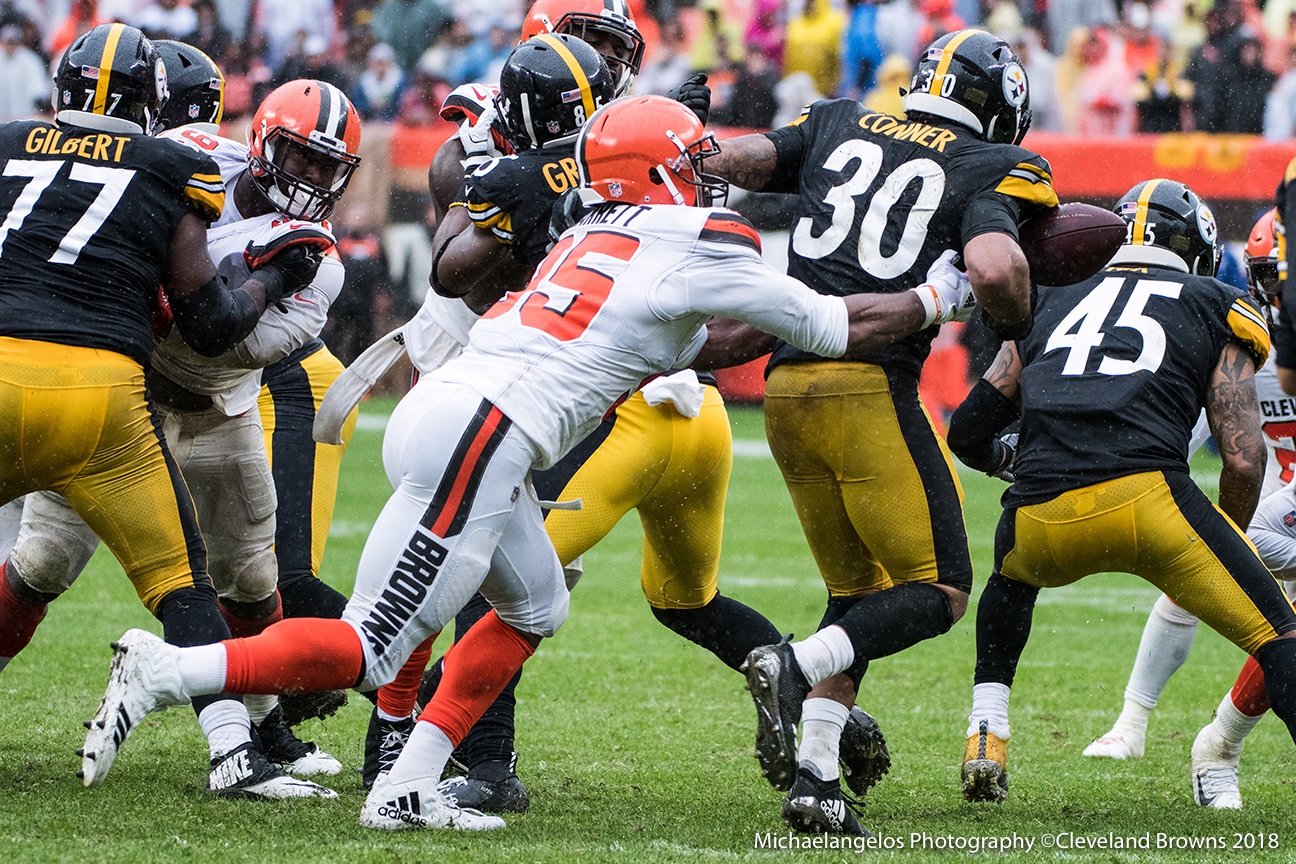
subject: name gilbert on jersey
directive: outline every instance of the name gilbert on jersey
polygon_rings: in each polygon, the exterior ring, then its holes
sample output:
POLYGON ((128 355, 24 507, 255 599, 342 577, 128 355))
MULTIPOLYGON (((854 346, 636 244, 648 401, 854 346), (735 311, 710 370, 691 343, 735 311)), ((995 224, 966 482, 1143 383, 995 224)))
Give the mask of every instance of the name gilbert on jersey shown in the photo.
POLYGON ((82 158, 98 161, 121 161, 124 147, 132 138, 128 136, 116 136, 100 133, 76 137, 65 136, 60 130, 43 126, 39 126, 30 130, 25 143, 26 153, 51 155, 75 153, 82 158))

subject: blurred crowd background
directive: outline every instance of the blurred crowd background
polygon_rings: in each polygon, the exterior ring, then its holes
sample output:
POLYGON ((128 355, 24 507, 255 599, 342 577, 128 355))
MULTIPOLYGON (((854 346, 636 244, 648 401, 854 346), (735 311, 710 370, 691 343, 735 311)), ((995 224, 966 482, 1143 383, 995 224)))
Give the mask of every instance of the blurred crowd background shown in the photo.
MULTIPOLYGON (((915 59, 928 43, 949 31, 980 25, 1014 44, 1029 74, 1035 129, 1083 138, 1123 138, 1143 133, 1191 132, 1260 135, 1277 142, 1296 137, 1296 0, 781 0, 629 0, 648 47, 633 93, 665 93, 696 71, 707 71, 713 91, 712 125, 764 129, 792 120, 808 102, 837 95, 859 99, 873 108, 902 115, 901 88, 908 87, 915 59)), ((518 36, 528 0, 0 0, 0 122, 50 114, 51 66, 78 35, 103 21, 125 21, 156 37, 184 40, 205 50, 227 75, 226 133, 238 140, 262 96, 282 82, 301 77, 323 78, 347 91, 364 119, 363 166, 334 219, 349 284, 334 308, 326 337, 335 352, 347 363, 379 334, 404 321, 422 299, 431 258, 425 178, 430 152, 403 145, 438 127, 438 107, 454 87, 465 82, 494 83, 518 36)), ((958 340, 952 332, 941 339, 957 352, 958 340)))

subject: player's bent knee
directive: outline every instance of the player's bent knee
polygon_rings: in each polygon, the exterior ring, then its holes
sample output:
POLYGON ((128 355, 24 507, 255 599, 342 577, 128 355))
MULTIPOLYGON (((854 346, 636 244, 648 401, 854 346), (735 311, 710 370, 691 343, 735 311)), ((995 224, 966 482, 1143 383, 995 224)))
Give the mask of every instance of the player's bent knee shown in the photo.
MULTIPOLYGON (((950 628, 961 619, 967 611, 970 596, 968 591, 962 590, 953 586, 935 582, 935 586, 945 594, 950 610, 950 628)), ((948 626, 944 632, 948 632, 948 626)))
POLYGON ((265 599, 276 591, 278 579, 277 564, 273 551, 266 549, 255 553, 246 561, 235 567, 229 568, 225 578, 221 580, 224 584, 216 586, 221 599, 241 603, 255 603, 265 599))
POLYGON ((35 592, 57 596, 67 591, 88 562, 89 555, 80 554, 69 548, 56 537, 30 536, 12 551, 11 561, 23 583, 35 592))
POLYGON ((1151 613, 1169 623, 1187 626, 1195 626, 1199 620, 1191 613, 1176 604, 1163 593, 1154 604, 1151 613))

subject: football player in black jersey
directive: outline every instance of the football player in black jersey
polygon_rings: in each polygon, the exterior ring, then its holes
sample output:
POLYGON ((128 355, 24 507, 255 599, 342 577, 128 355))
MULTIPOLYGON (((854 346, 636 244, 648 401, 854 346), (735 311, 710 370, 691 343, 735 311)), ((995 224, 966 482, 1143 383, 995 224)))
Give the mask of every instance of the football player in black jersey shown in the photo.
MULTIPOLYGON (((206 555, 189 496, 145 391, 144 370, 154 343, 149 318, 161 284, 166 288, 177 329, 192 348, 214 357, 249 334, 264 308, 309 281, 319 261, 304 250, 280 256, 233 290, 222 284, 207 253, 206 225, 221 214, 225 192, 213 160, 176 143, 149 137, 168 94, 164 66, 152 44, 134 27, 106 23, 76 39, 58 64, 53 95, 56 122, 14 122, 0 127, 0 209, 7 214, 0 229, 0 422, 0 499, 46 489, 61 493, 116 555, 148 610, 161 620, 167 640, 180 645, 206 644, 230 637, 206 569, 206 555)), ((12 658, 27 644, 51 597, 30 589, 9 560, 0 566, 0 658, 12 658)), ((237 699, 206 697, 193 703, 205 729, 234 751, 249 742, 249 715, 237 699)), ((86 785, 98 783, 93 754, 84 755, 86 785)), ((127 728, 140 718, 118 717, 127 728)))
MULTIPOLYGON (((917 378, 937 329, 930 328, 855 362, 829 361, 779 344, 766 371, 765 416, 769 440, 830 596, 819 633, 802 642, 763 649, 749 657, 746 674, 758 709, 757 750, 765 776, 792 799, 831 799, 837 786, 837 738, 869 662, 947 631, 966 609, 973 573, 961 509, 962 493, 947 447, 932 426, 918 395, 917 378), (799 760, 795 725, 806 720, 799 760)), ((1031 324, 1029 271, 1016 239, 1020 221, 1057 206, 1047 161, 1018 145, 1030 124, 1029 92, 1025 73, 1009 45, 979 29, 945 35, 924 51, 906 101, 907 120, 870 110, 850 99, 814 103, 790 127, 725 141, 710 170, 749 190, 799 193, 787 271, 821 293, 899 292, 914 286, 946 248, 960 252, 974 291, 992 327, 1005 339, 1026 334, 1031 324)))
MULTIPOLYGON (((1286 236, 1286 225, 1296 225, 1296 157, 1287 166, 1283 179, 1276 190, 1275 201, 1277 216, 1275 223, 1279 265, 1279 291, 1282 303, 1288 309, 1296 309, 1296 305, 1287 305, 1288 300, 1296 304, 1296 297, 1287 287, 1296 284, 1290 277, 1296 253, 1286 236)), ((1296 315, 1279 315, 1272 334, 1278 380, 1284 392, 1290 395, 1296 395, 1296 315)))
POLYGON ((995 569, 980 599, 977 617, 977 663, 961 783, 967 800, 1002 800, 1007 793, 1008 692, 1030 631, 1032 611, 1040 588, 1065 585, 1096 572, 1127 572, 1140 576, 1258 660, 1273 710, 1296 732, 1296 614, 1240 529, 1249 523, 1259 497, 1266 459, 1253 376, 1269 354, 1270 340, 1263 314, 1251 296, 1214 279, 1219 257, 1215 220, 1207 206, 1182 183, 1151 179, 1132 188, 1114 208, 1129 224, 1128 240, 1105 270, 1078 285, 1040 289, 1032 333, 1004 345, 994 364, 955 413, 949 435, 967 465, 992 472, 1010 464, 1016 481, 1004 494, 1004 512, 996 533, 995 569), (1217 509, 1191 480, 1187 460, 1190 433, 1203 406, 1223 461, 1217 509), (1020 439, 1014 453, 997 435, 1020 415, 1020 439))

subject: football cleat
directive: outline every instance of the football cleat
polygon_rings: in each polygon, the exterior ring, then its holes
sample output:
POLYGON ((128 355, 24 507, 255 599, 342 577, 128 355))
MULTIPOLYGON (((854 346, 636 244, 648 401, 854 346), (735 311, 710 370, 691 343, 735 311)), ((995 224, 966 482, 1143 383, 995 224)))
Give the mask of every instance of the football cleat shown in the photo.
POLYGON ((296 798, 337 798, 337 792, 312 782, 292 777, 271 762, 249 741, 232 750, 212 759, 207 790, 223 798, 257 800, 276 800, 296 798))
POLYGON ((1242 799, 1240 793, 1238 769, 1242 747, 1228 742, 1220 735, 1212 722, 1203 728, 1195 739, 1192 749, 1192 781, 1194 802, 1201 806, 1216 809, 1242 809, 1242 799))
POLYGON ((801 766, 798 771, 796 778, 782 806, 782 816, 785 823, 794 831, 807 834, 826 834, 860 836, 871 836, 870 832, 863 828, 843 797, 838 780, 825 781, 820 779, 807 767, 801 766))
POLYGON ((85 725, 88 730, 83 748, 77 752, 82 758, 82 770, 78 773, 86 787, 97 785, 107 776, 122 745, 141 720, 150 713, 167 707, 186 704, 190 701, 184 693, 178 663, 179 649, 166 643, 160 638, 144 630, 132 629, 111 645, 114 651, 108 684, 101 704, 93 720, 85 725))
POLYGON ((778 791, 790 790, 797 773, 796 732, 801 717, 802 705, 811 687, 800 668, 790 644, 786 638, 777 645, 758 647, 751 652, 740 668, 747 678, 747 686, 757 709, 757 725, 756 748, 763 775, 778 791))
POLYGON ((841 735, 839 756, 842 778, 856 799, 853 803, 860 805, 865 794, 889 771, 891 760, 882 731, 873 717, 858 707, 852 707, 841 735))
POLYGON ((506 827, 502 819, 473 810, 460 808, 439 793, 435 779, 427 778, 400 784, 391 783, 388 774, 383 774, 376 781, 363 806, 360 817, 360 824, 367 828, 392 831, 426 828, 446 828, 456 830, 490 830, 506 827))
POLYGON ((485 762, 470 769, 466 776, 450 778, 442 781, 437 787, 438 791, 454 804, 462 808, 470 808, 489 813, 526 812, 529 808, 529 794, 516 773, 517 753, 513 753, 508 762, 485 762))
POLYGON ((348 695, 346 690, 330 690, 313 693, 307 693, 290 696, 281 696, 279 704, 283 711, 284 722, 291 728, 309 719, 324 719, 333 715, 348 702, 348 695))
POLYGON ((319 749, 316 744, 300 740, 286 723, 280 706, 276 706, 260 724, 253 724, 254 738, 258 743, 262 752, 268 760, 290 774, 301 777, 338 774, 342 767, 339 761, 329 754, 319 749))
POLYGON ((968 737, 961 775, 961 786, 964 799, 971 802, 980 801, 1001 802, 1006 798, 1008 790, 1007 769, 1007 741, 988 731, 988 722, 982 719, 978 733, 968 737))
POLYGON ((377 779, 388 772, 399 756, 415 726, 416 721, 413 715, 402 720, 392 721, 381 719, 375 706, 372 713, 365 739, 364 759, 361 772, 363 786, 367 789, 373 788, 377 779))
POLYGON ((1144 736, 1120 733, 1113 729, 1105 735, 1095 740, 1082 751, 1083 756, 1098 758, 1108 758, 1121 760, 1142 758, 1144 754, 1144 736))

